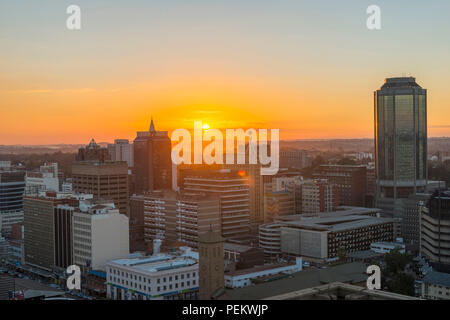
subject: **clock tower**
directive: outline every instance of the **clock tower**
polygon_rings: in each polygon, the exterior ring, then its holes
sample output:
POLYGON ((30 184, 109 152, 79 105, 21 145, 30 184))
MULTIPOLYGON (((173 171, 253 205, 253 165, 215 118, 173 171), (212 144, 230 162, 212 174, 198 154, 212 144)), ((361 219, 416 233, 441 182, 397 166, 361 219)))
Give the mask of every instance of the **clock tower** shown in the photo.
POLYGON ((226 240, 221 236, 219 232, 208 231, 206 233, 199 235, 199 298, 202 300, 210 300, 214 293, 224 288, 224 259, 223 242, 226 240))

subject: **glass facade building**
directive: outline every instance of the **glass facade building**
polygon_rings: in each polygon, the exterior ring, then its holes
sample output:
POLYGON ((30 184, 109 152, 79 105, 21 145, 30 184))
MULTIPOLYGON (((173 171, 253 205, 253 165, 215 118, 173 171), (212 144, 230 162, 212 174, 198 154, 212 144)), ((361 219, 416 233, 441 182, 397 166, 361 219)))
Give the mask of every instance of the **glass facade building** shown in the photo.
POLYGON ((378 206, 383 203, 384 199, 392 199, 395 203, 395 199, 406 198, 410 195, 423 190, 427 183, 427 91, 419 86, 413 77, 403 77, 399 78, 388 78, 380 89, 374 92, 375 143, 377 190, 377 198, 378 206))

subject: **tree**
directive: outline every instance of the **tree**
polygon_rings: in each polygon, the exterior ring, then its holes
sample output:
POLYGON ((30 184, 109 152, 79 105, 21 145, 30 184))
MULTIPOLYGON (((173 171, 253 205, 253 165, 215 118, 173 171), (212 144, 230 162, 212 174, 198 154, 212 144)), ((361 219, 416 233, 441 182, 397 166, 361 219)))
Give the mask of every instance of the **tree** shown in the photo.
POLYGON ((389 273, 392 273, 403 272, 406 265, 412 261, 411 256, 405 253, 406 254, 401 253, 399 248, 395 248, 388 253, 386 253, 384 259, 386 264, 386 268, 389 273))

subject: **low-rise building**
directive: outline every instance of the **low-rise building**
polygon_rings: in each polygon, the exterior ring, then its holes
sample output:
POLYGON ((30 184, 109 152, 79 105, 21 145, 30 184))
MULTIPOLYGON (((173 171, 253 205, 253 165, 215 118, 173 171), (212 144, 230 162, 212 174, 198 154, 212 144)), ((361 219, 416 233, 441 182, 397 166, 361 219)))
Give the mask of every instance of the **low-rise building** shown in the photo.
POLYGON ((236 270, 227 272, 226 271, 224 275, 225 285, 228 288, 241 288, 249 286, 256 282, 260 281, 264 282, 264 278, 270 281, 273 279, 268 277, 277 275, 281 276, 285 276, 294 273, 302 271, 302 258, 298 257, 297 256, 295 264, 285 264, 265 265, 255 266, 251 268, 236 270))
POLYGON ((157 253, 151 256, 137 258, 113 260, 107 263, 106 269, 107 277, 107 297, 116 300, 155 300, 194 299, 198 298, 199 276, 198 253, 193 251, 187 247, 181 247, 179 251, 167 253, 157 253))
POLYGON ((259 248, 252 247, 250 246, 226 242, 224 245, 224 257, 227 264, 233 264, 235 269, 243 269, 250 268, 255 266, 264 264, 264 252, 259 248))
POLYGON ((341 210, 313 215, 309 216, 297 215, 282 217, 277 222, 281 224, 280 231, 281 252, 288 255, 301 256, 308 260, 320 262, 338 258, 338 253, 340 249, 348 253, 358 251, 369 250, 372 242, 383 241, 393 241, 394 237, 394 223, 393 219, 387 218, 382 218, 377 216, 379 209, 372 209, 356 207, 340 207, 341 210))
POLYGON ((421 297, 425 299, 440 300, 450 300, 450 274, 448 273, 437 272, 432 270, 427 273, 422 280, 422 292, 421 297))
POLYGON ((394 242, 375 242, 371 243, 370 248, 371 250, 377 253, 389 253, 393 250, 395 249, 399 249, 399 252, 403 254, 405 253, 405 245, 404 243, 394 242))

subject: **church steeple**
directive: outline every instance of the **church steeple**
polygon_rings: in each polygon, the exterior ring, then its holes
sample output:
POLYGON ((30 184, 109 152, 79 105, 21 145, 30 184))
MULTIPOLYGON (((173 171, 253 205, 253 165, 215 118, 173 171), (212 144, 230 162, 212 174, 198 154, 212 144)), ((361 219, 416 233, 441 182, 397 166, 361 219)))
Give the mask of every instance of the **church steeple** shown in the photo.
POLYGON ((151 117, 151 122, 149 131, 152 133, 155 133, 156 132, 153 120, 153 117, 151 117))

